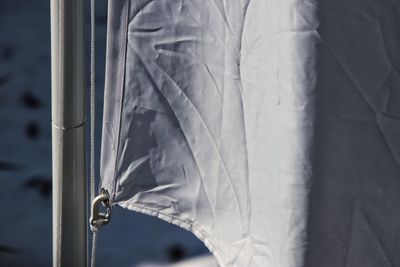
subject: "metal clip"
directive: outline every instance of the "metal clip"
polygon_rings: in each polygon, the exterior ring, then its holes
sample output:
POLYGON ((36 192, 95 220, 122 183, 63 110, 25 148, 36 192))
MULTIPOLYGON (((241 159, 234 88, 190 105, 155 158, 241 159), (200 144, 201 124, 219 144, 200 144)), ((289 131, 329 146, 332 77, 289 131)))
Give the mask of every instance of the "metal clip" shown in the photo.
POLYGON ((110 204, 108 191, 105 189, 101 189, 101 194, 96 197, 93 200, 91 208, 90 227, 92 231, 92 232, 96 232, 104 225, 108 224, 111 218, 111 206, 110 204), (106 211, 105 213, 100 213, 99 209, 101 204, 105 207, 106 211))

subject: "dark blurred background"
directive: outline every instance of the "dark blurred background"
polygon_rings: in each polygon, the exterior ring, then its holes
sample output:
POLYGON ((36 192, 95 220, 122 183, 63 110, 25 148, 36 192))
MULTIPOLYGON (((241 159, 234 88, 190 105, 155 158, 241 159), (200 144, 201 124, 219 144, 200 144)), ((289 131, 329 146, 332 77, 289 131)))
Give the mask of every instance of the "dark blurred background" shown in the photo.
MULTIPOLYGON (((52 262, 52 199, 51 144, 51 77, 50 54, 50 0, 0 0, 0 266, 51 266, 52 262)), ((113 209, 112 222, 100 231, 98 245, 97 266, 138 266, 146 262, 164 263, 173 262, 207 253, 207 249, 189 232, 151 217, 118 208, 113 209)), ((97 28, 97 108, 96 127, 97 171, 100 154, 102 103, 104 77, 107 0, 97 0, 96 20, 97 28)), ((89 37, 89 12, 87 15, 87 37, 89 37)))

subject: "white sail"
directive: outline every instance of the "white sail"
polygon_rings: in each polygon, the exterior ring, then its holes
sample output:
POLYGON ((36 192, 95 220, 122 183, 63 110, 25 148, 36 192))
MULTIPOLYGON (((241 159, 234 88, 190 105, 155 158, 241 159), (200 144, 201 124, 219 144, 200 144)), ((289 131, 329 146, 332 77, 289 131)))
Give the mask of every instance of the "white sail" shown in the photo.
POLYGON ((400 246, 400 217, 398 211, 400 180, 400 92, 400 57, 399 4, 395 1, 361 0, 248 0, 134 1, 112 0, 110 4, 102 163, 102 184, 111 194, 112 202, 132 210, 156 216, 191 231, 207 245, 221 266, 295 267, 300 266, 398 266, 400 261, 396 248, 400 246))
POLYGON ((399 213, 400 193, 400 24, 399 16, 400 1, 360 0, 318 0, 320 26, 318 31, 322 40, 318 54, 316 98, 316 114, 313 147, 314 160, 312 165, 313 179, 310 200, 311 205, 308 230, 308 249, 306 266, 361 266, 400 266, 400 255, 397 251, 400 245, 400 217, 399 213))
POLYGON ((159 217, 191 231, 207 245, 222 266, 297 266, 303 257, 306 222, 306 196, 310 168, 308 148, 312 132, 313 91, 315 83, 315 45, 318 38, 316 31, 315 7, 312 1, 263 1, 221 1, 130 1, 112 0, 110 4, 102 163, 102 186, 109 190, 112 202, 127 208, 159 217))

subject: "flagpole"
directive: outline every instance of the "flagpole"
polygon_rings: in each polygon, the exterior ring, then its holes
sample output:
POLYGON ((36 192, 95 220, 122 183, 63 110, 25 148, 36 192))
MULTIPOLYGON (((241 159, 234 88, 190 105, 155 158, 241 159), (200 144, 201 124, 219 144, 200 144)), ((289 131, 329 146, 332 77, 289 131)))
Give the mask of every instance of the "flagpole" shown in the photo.
POLYGON ((51 27, 52 81, 52 123, 53 189, 53 266, 70 267, 70 266, 83 267, 87 264, 87 192, 86 167, 85 140, 85 126, 86 116, 85 112, 84 49, 84 0, 50 0, 51 6, 51 27))

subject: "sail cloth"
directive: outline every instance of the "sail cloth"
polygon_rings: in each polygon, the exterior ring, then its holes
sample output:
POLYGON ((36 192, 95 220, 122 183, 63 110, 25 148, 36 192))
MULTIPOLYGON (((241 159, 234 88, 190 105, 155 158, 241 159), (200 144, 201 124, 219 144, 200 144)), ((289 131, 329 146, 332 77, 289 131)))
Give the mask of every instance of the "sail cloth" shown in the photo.
POLYGON ((312 126, 311 114, 314 83, 313 66, 313 44, 317 36, 312 3, 300 1, 130 1, 112 0, 110 6, 107 65, 102 163, 103 186, 111 192, 112 202, 127 208, 157 216, 194 232, 213 252, 221 266, 294 266, 301 261, 304 245, 306 187, 309 174, 308 144, 312 126))
POLYGON ((306 262, 304 266, 311 267, 329 266, 336 267, 350 267, 377 266, 381 267, 400 266, 400 72, 400 1, 384 0, 318 0, 320 26, 318 30, 321 40, 317 54, 318 59, 315 104, 315 126, 313 142, 312 185, 310 203, 306 262))
POLYGON ((316 266, 400 266, 400 214, 400 75, 400 2, 391 0, 250 0, 188 0, 172 1, 150 0, 114 0, 109 2, 106 85, 101 167, 103 187, 109 190, 113 202, 129 209, 156 216, 190 230, 208 246, 221 266, 316 266))
POLYGON ((153 215, 191 231, 204 242, 217 259, 220 266, 297 266, 303 260, 306 224, 307 188, 310 172, 309 144, 312 136, 313 99, 315 83, 315 44, 318 39, 315 6, 313 0, 183 0, 175 1, 147 0, 109 0, 109 13, 104 121, 102 145, 102 186, 110 192, 112 202, 129 209, 153 215))
POLYGON ((109 0, 106 85, 101 164, 102 186, 110 192, 112 203, 161 218, 191 231, 206 244, 215 256, 220 266, 252 266, 275 267, 319 266, 400 266, 400 207, 400 30, 400 2, 390 0, 109 0))

